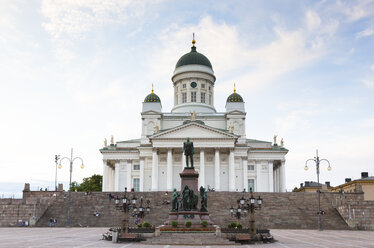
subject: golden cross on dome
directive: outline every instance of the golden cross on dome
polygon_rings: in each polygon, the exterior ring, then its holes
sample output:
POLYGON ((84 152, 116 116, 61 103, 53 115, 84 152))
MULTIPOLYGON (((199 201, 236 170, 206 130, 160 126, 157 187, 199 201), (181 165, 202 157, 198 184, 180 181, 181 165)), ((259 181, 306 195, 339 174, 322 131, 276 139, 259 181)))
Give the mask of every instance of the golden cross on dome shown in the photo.
POLYGON ((154 84, 152 82, 152 89, 151 93, 154 93, 154 84))
POLYGON ((234 82, 234 93, 236 93, 236 84, 234 82))
POLYGON ((193 35, 193 39, 192 42, 194 48, 195 46, 195 44, 196 42, 194 38, 194 32, 193 35))

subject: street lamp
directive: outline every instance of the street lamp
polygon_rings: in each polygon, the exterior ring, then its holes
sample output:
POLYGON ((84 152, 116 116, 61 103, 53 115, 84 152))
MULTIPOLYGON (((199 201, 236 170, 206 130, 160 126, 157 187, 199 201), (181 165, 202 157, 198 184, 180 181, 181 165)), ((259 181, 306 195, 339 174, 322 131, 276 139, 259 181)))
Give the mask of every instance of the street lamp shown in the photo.
POLYGON ((143 218, 145 214, 149 214, 151 210, 150 206, 150 202, 148 199, 146 202, 147 205, 144 212, 143 201, 143 196, 141 196, 140 201, 140 206, 136 207, 137 199, 134 194, 131 200, 127 197, 127 187, 125 187, 125 192, 123 197, 122 198, 116 197, 115 202, 116 208, 117 210, 121 210, 123 211, 123 215, 121 232, 121 236, 128 234, 129 224, 129 212, 132 207, 133 211, 132 217, 133 216, 138 216, 141 218, 143 218), (122 199, 122 206, 118 205, 122 199))
POLYGON ((249 230, 250 238, 253 240, 257 239, 256 238, 256 231, 254 214, 256 209, 260 210, 262 205, 262 198, 259 196, 257 200, 257 206, 255 205, 256 201, 255 197, 253 195, 252 188, 250 188, 250 197, 249 199, 245 199, 243 195, 237 202, 238 202, 238 207, 236 210, 232 207, 230 208, 230 212, 233 217, 235 214, 239 222, 239 220, 241 215, 247 216, 247 212, 249 212, 249 230))
POLYGON ((73 162, 77 159, 81 160, 82 163, 80 167, 81 167, 82 170, 84 167, 83 163, 83 159, 79 157, 77 157, 73 158, 73 147, 71 150, 71 156, 70 158, 66 157, 63 157, 60 161, 58 168, 62 168, 61 162, 65 159, 67 159, 70 163, 70 180, 69 184, 68 199, 68 205, 67 222, 67 227, 70 227, 70 214, 71 196, 71 192, 72 178, 73 162))
POLYGON ((55 171, 55 191, 57 191, 57 174, 58 160, 60 159, 60 155, 55 155, 55 162, 56 166, 55 171))
MULTIPOLYGON (((330 171, 332 170, 330 163, 327 159, 320 159, 318 155, 318 150, 316 150, 316 157, 315 157, 312 159, 308 159, 305 163, 305 165, 304 170, 308 171, 308 167, 307 165, 308 161, 314 161, 316 166, 317 180, 317 187, 319 187, 319 182, 320 166, 320 162, 325 161, 328 163, 328 167, 327 170, 330 171)), ((317 189, 318 199, 318 228, 320 231, 322 230, 321 215, 320 198, 320 189, 317 189)))

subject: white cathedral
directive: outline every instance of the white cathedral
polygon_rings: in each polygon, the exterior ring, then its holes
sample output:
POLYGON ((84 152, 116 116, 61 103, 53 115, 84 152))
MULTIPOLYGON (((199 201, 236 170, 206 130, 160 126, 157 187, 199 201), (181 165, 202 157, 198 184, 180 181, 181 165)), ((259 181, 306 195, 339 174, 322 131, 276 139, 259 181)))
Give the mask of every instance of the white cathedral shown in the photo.
POLYGON ((288 150, 283 147, 283 140, 279 146, 274 136, 274 143, 252 139, 247 139, 245 131, 246 114, 244 100, 235 90, 227 99, 225 112, 217 112, 214 106, 214 89, 216 78, 211 64, 207 57, 197 51, 193 39, 190 52, 182 56, 177 63, 172 78, 174 90, 174 106, 170 112, 163 112, 160 98, 152 91, 144 100, 141 114, 142 124, 142 131, 140 139, 127 140, 114 143, 112 138, 110 144, 99 150, 103 156, 103 191, 124 191, 126 187, 135 191, 171 191, 175 188, 180 191, 181 181, 179 174, 186 165, 185 157, 182 153, 183 143, 188 136, 194 144, 194 169, 199 172, 198 185, 218 191, 242 191, 251 189, 258 192, 284 192, 286 188, 285 169, 285 156, 288 150))

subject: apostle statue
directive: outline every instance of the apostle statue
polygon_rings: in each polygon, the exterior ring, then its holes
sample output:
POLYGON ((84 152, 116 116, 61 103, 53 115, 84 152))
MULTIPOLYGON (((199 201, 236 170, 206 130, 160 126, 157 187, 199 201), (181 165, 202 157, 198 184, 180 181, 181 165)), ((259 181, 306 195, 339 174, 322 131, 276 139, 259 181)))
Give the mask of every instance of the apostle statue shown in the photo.
POLYGON ((182 152, 183 154, 183 151, 186 158, 186 167, 189 167, 188 158, 190 158, 191 166, 191 168, 194 168, 193 161, 193 157, 194 151, 193 142, 190 142, 190 140, 188 137, 185 143, 184 141, 182 152))
POLYGON ((104 142, 104 147, 107 147, 107 139, 105 137, 104 142))
POLYGON ((277 145, 277 135, 274 135, 273 139, 274 143, 274 145, 277 145))

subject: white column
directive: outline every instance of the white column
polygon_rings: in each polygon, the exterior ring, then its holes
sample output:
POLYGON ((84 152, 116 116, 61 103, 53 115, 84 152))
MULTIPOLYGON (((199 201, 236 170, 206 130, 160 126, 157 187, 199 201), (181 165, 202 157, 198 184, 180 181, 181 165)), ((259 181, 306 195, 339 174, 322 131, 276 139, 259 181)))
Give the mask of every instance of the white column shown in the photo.
POLYGON ((127 186, 126 186, 128 191, 131 191, 132 185, 132 180, 131 182, 132 177, 131 172, 132 171, 131 168, 132 170, 131 165, 131 160, 128 160, 127 163, 127 167, 126 165, 127 169, 126 176, 127 186))
POLYGON ((169 148, 167 154, 167 189, 168 191, 172 191, 173 179, 172 162, 172 150, 173 149, 169 148))
POLYGON ((275 192, 277 192, 276 186, 277 184, 277 174, 276 176, 277 171, 276 170, 272 170, 274 171, 273 175, 274 187, 273 185, 274 191, 275 192))
POLYGON ((201 148, 200 151, 200 166, 199 183, 199 189, 202 185, 202 187, 206 187, 205 184, 205 156, 204 149, 201 148))
POLYGON ((281 161, 280 174, 280 192, 286 192, 286 183, 285 166, 285 160, 283 160, 281 161))
POLYGON ((107 184, 108 178, 107 178, 108 176, 107 169, 108 165, 107 167, 107 161, 105 160, 103 160, 103 174, 102 189, 103 192, 107 191, 107 184))
POLYGON ((182 170, 180 171, 183 171, 186 166, 186 155, 185 157, 184 153, 182 153, 182 170))
POLYGON ((219 150, 217 147, 215 150, 215 190, 220 191, 220 155, 219 150))
POLYGON ((273 161, 268 161, 268 179, 269 181, 268 192, 274 192, 274 188, 273 173, 273 161))
POLYGON ((116 161, 115 164, 115 182, 114 191, 119 191, 119 174, 120 166, 119 161, 116 161))
POLYGON ((157 149, 153 149, 152 154, 152 191, 158 191, 158 158, 157 149))
POLYGON ((278 166, 277 169, 277 192, 281 192, 280 183, 280 176, 281 178, 280 173, 280 166, 278 166))
POLYGON ((139 173, 140 177, 139 184, 139 191, 142 192, 144 191, 144 161, 145 163, 144 159, 140 159, 140 169, 139 173))
POLYGON ((233 149, 230 149, 229 160, 229 191, 235 191, 235 154, 233 149))
POLYGON ((111 191, 114 191, 115 183, 115 172, 114 168, 111 168, 111 174, 112 178, 111 183, 111 191))
POLYGON ((247 157, 243 157, 241 158, 241 162, 243 169, 242 167, 243 171, 243 189, 246 189, 247 193, 249 191, 248 186, 248 164, 247 157))
MULTIPOLYGON (((261 162, 259 161, 255 161, 256 177, 256 189, 255 187, 256 192, 263 192, 263 188, 261 184, 261 162)), ((248 191, 250 190, 249 188, 248 191)))

